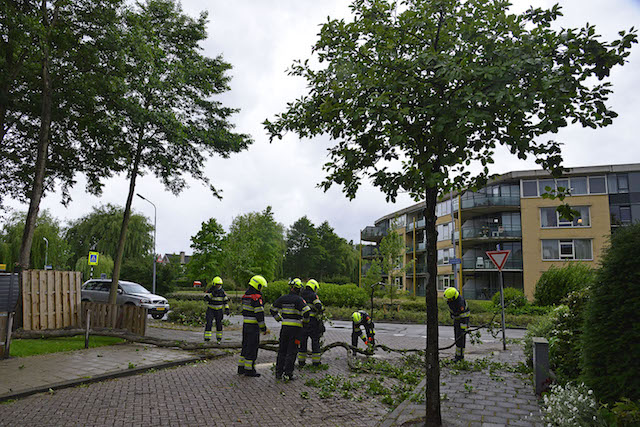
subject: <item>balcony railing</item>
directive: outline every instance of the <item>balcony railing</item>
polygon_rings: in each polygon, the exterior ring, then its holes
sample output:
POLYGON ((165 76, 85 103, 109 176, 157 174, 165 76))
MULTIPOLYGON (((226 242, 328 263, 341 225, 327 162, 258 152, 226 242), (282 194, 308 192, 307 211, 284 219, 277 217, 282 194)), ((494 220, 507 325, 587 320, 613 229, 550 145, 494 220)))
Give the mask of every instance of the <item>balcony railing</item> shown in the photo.
MULTIPOLYGON (((420 229, 425 227, 425 220, 424 218, 420 220, 417 220, 415 223, 415 227, 416 229, 420 229)), ((408 232, 413 230, 414 229, 414 225, 413 221, 411 221, 407 223, 406 227, 406 231, 408 232)))
MULTIPOLYGON (((415 273, 418 274, 423 274, 427 272, 427 266, 424 264, 416 264, 415 269, 415 273)), ((413 266, 406 271, 406 275, 413 278, 414 272, 413 266)))
POLYGON ((478 207, 501 206, 520 206, 520 196, 496 196, 477 194, 475 194, 469 198, 463 198, 461 201, 462 209, 469 209, 478 207))
MULTIPOLYGON (((426 249, 426 243, 424 242, 418 242, 420 243, 416 243, 415 246, 416 252, 423 251, 426 249)), ((408 245, 406 248, 406 253, 413 253, 414 247, 413 245, 408 245)))
POLYGON ((521 226, 509 226, 487 225, 483 225, 479 226, 462 226, 462 239, 483 238, 515 238, 522 237, 522 231, 521 226))
POLYGON ((364 240, 378 240, 387 235, 387 230, 377 227, 371 226, 367 226, 361 233, 361 238, 364 240))
POLYGON ((377 246, 373 245, 363 245, 362 248, 362 256, 365 257, 372 257, 378 255, 377 250, 377 246))
MULTIPOLYGON (((462 258, 462 266, 463 270, 497 270, 496 266, 493 263, 488 257, 478 257, 474 258, 462 258)), ((503 270, 523 270, 523 263, 522 259, 514 258, 508 258, 504 265, 503 270)))

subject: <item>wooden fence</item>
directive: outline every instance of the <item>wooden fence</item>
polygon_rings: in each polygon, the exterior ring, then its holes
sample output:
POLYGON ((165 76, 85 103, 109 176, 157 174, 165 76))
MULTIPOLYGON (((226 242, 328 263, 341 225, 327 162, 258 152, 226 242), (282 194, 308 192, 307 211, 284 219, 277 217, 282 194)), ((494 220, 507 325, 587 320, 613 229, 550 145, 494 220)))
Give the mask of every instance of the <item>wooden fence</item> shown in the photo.
POLYGON ((90 328, 100 328, 125 329, 131 333, 144 336, 146 331, 147 309, 133 305, 114 305, 98 303, 82 302, 82 306, 81 310, 83 327, 86 327, 86 313, 90 310, 90 328))
POLYGON ((60 329, 67 327, 80 327, 81 289, 82 281, 80 272, 43 270, 29 270, 21 272, 22 301, 23 305, 23 329, 28 330, 60 329))

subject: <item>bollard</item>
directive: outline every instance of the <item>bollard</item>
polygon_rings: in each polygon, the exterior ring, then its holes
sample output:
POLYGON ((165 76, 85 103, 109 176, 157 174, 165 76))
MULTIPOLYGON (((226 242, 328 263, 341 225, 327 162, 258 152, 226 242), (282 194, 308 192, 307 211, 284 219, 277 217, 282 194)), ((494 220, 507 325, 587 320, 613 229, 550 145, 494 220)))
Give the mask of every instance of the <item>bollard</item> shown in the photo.
POLYGON ((549 367, 549 344, 547 340, 543 338, 535 337, 533 339, 533 364, 535 389, 536 395, 540 396, 543 392, 547 390, 551 381, 551 373, 549 367))

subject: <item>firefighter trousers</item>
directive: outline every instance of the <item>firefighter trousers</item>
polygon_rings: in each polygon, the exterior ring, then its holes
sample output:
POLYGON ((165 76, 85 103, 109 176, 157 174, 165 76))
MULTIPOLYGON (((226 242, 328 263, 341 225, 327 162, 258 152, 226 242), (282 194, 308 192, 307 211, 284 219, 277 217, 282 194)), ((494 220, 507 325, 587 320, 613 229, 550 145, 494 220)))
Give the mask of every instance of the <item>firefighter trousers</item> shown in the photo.
POLYGON ((283 325, 280 332, 279 345, 275 372, 277 376, 284 374, 290 376, 293 372, 301 336, 302 336, 302 327, 283 325))
POLYGON ((466 340, 466 333, 468 329, 469 325, 469 317, 465 317, 463 318, 454 318, 454 336, 456 347, 463 349, 465 348, 466 340))
POLYGON ((247 371, 255 371, 255 362, 257 358, 260 338, 260 330, 258 324, 253 324, 243 323, 242 340, 242 346, 241 355, 238 366, 243 368, 247 371))
POLYGON ((212 334, 211 334, 213 322, 215 319, 216 327, 216 337, 217 341, 221 341, 222 337, 222 333, 223 327, 222 323, 223 317, 223 309, 214 309, 208 306, 206 313, 206 323, 204 337, 205 341, 209 341, 211 338, 212 334))
POLYGON ((312 362, 315 364, 319 364, 321 360, 321 354, 320 350, 321 348, 320 339, 323 332, 322 323, 314 317, 312 317, 307 325, 303 326, 302 331, 301 342, 298 355, 298 361, 304 364, 306 360, 308 348, 308 340, 311 339, 312 362))

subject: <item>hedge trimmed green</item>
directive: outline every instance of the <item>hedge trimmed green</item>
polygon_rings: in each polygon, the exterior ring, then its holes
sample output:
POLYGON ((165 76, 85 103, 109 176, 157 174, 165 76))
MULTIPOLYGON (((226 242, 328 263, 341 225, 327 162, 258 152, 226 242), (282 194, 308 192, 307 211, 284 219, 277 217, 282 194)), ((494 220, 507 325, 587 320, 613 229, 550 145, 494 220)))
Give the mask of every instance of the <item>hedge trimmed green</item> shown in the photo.
POLYGON ((571 262, 561 267, 551 266, 547 271, 543 272, 536 285, 534 296, 534 303, 539 306, 558 305, 570 293, 577 290, 585 288, 593 283, 595 276, 595 272, 589 265, 579 262, 571 262))

